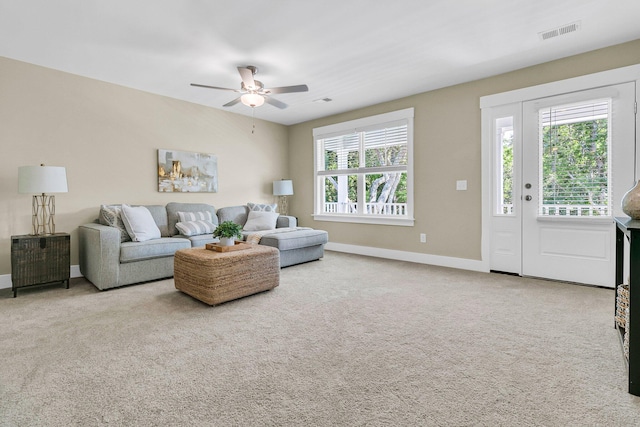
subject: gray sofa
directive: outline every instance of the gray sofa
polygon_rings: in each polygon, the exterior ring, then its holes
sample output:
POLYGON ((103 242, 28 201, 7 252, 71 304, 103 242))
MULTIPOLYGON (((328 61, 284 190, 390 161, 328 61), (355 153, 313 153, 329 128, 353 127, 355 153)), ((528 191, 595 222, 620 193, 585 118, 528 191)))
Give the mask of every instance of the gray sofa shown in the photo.
MULTIPOLYGON (((214 225, 229 220, 244 226, 249 214, 249 207, 243 206, 224 207, 217 210, 212 205, 197 203, 170 203, 165 206, 153 205, 146 205, 161 233, 161 238, 141 242, 123 241, 121 230, 100 220, 78 227, 80 272, 100 290, 171 277, 173 276, 173 255, 177 250, 194 247, 200 247, 208 243, 216 242, 211 233, 192 236, 181 235, 175 225, 179 222, 178 212, 211 212, 214 225)), ((276 229, 292 228, 293 230, 263 235, 259 244, 277 247, 280 251, 280 264, 283 267, 319 259, 324 255, 324 246, 328 240, 327 231, 308 229, 298 229, 296 217, 279 215, 277 219, 276 229)))

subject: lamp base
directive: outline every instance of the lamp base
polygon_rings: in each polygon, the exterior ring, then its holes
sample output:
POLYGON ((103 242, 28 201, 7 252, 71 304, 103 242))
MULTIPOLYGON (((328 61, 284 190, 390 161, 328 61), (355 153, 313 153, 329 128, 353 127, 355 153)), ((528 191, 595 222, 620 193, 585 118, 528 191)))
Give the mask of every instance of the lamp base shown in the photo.
POLYGON ((288 215, 288 201, 287 196, 281 195, 282 196, 277 196, 278 198, 278 212, 282 215, 288 215))
POLYGON ((43 194, 41 195, 34 195, 32 199, 32 235, 42 235, 55 234, 55 196, 43 194))

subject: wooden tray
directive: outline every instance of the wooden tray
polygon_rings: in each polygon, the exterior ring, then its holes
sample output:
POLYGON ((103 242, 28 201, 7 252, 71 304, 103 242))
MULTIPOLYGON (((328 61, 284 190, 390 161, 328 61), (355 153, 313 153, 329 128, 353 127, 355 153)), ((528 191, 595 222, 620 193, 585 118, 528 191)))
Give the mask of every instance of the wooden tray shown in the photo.
POLYGON ((211 250, 218 252, 227 252, 248 249, 252 246, 244 242, 240 242, 236 241, 234 246, 222 246, 216 243, 208 243, 205 245, 206 249, 211 250))

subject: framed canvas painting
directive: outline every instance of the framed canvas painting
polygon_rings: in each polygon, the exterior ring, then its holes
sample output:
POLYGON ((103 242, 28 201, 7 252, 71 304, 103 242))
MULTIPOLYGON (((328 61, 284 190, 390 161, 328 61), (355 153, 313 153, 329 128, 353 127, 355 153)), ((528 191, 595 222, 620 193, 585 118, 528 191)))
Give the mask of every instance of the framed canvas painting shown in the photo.
POLYGON ((217 169, 217 157, 213 154, 161 149, 158 149, 158 192, 217 192, 218 188, 217 169))

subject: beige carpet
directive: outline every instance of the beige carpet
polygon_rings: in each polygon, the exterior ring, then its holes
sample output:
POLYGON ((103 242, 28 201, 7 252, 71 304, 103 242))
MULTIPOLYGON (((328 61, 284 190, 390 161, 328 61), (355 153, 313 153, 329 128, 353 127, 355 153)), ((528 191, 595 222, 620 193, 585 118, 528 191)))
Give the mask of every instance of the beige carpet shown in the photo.
POLYGON ((640 399, 626 393, 626 371, 613 318, 613 290, 602 289, 493 274, 485 274, 328 252, 324 260, 283 269, 279 288, 212 308, 174 289, 172 279, 100 292, 83 279, 73 279, 69 290, 55 286, 20 291, 16 300, 7 289, 0 291, 0 426, 281 426, 370 426, 385 425, 416 426, 528 426, 610 426, 639 425, 640 399))

